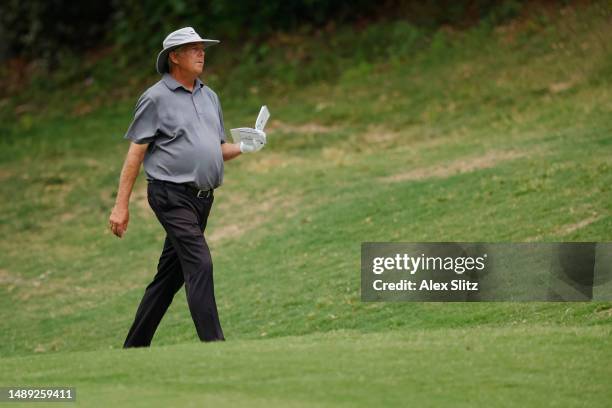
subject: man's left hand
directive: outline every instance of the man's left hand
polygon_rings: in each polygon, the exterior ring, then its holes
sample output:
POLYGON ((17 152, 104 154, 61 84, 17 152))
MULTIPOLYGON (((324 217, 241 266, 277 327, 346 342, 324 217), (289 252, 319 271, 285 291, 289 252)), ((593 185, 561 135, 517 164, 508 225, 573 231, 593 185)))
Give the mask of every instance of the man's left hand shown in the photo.
POLYGON ((266 133, 260 130, 256 130, 257 134, 256 132, 252 139, 244 140, 240 142, 240 151, 243 153, 247 153, 256 152, 262 149, 266 143, 267 140, 266 133))

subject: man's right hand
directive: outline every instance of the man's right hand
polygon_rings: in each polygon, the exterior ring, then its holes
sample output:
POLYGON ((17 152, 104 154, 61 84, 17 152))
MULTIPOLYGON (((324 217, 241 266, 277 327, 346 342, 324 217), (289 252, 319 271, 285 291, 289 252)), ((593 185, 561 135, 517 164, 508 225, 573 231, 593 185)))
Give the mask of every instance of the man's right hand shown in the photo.
POLYGON ((113 234, 121 238, 127 230, 129 219, 129 211, 127 207, 120 206, 114 205, 113 209, 109 218, 109 226, 113 234))
POLYGON ((121 238, 127 230, 129 215, 128 207, 130 195, 141 165, 149 144, 137 144, 132 142, 128 151, 121 174, 117 196, 114 207, 109 218, 109 226, 113 234, 121 238))

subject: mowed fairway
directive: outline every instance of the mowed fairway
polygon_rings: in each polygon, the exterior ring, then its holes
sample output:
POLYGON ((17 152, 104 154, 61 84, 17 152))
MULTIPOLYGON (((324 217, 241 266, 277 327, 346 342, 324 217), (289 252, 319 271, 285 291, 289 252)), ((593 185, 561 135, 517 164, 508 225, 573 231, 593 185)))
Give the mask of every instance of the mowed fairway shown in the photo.
POLYGON ((125 352, 110 351, 55 353, 42 356, 3 359, 3 367, 14 375, 0 377, 3 383, 36 384, 69 384, 77 387, 77 401, 84 406, 174 406, 197 407, 213 405, 232 406, 347 406, 505 406, 606 406, 612 395, 606 380, 612 375, 612 370, 606 362, 612 358, 608 329, 600 327, 582 328, 565 328, 529 325, 503 328, 437 329, 396 330, 365 334, 348 331, 255 341, 241 340, 211 345, 185 344, 125 352))
MULTIPOLYGON (((78 406, 471 406, 608 406, 612 398, 612 303, 360 303, 360 244, 367 241, 612 241, 612 47, 600 39, 612 37, 610 25, 592 8, 582 8, 541 26, 533 22, 517 23, 485 35, 477 29, 436 38, 429 47, 402 58, 347 66, 340 76, 288 90, 240 97, 219 90, 227 128, 251 125, 261 104, 267 104, 272 112, 267 145, 261 152, 226 163, 225 184, 218 191, 206 234, 214 259, 216 297, 227 341, 222 344, 199 344, 182 290, 178 293, 148 350, 120 350, 144 290, 154 274, 165 234, 147 203, 144 173, 139 176, 131 201, 129 230, 120 241, 106 228, 128 142, 122 139, 141 89, 132 89, 129 98, 86 114, 26 116, 2 125, 9 135, 0 141, 0 226, 0 386, 52 385, 77 387, 78 406)), ((610 282, 596 282, 595 295, 610 298, 610 282)))

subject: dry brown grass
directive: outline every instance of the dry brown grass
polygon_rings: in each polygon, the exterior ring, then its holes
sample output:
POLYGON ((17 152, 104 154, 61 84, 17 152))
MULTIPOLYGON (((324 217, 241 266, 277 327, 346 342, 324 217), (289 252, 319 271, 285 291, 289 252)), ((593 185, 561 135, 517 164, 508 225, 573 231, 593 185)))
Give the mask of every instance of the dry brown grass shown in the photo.
POLYGON ((286 123, 278 120, 272 120, 267 127, 267 132, 276 131, 286 133, 313 134, 323 134, 338 130, 338 127, 328 126, 312 122, 298 125, 286 123))
POLYGON ((603 217, 600 215, 594 214, 577 222, 572 223, 562 226, 555 231, 555 235, 565 236, 570 234, 591 224, 601 219, 603 217))
POLYGON ((270 151, 265 154, 251 160, 244 164, 244 167, 247 172, 258 174, 265 174, 276 169, 294 166, 303 166, 305 163, 304 159, 294 155, 290 155, 286 153, 279 153, 270 151))
POLYGON ((384 182, 394 182, 415 181, 433 178, 446 178, 458 174, 466 173, 493 167, 502 162, 503 162, 527 156, 525 152, 510 150, 512 151, 490 151, 480 156, 474 156, 467 158, 456 159, 447 163, 416 168, 408 171, 381 178, 380 180, 384 182))
POLYGON ((271 190, 266 193, 265 200, 256 201, 244 193, 238 192, 227 192, 227 199, 223 200, 216 211, 223 214, 232 214, 232 217, 223 217, 223 222, 217 226, 207 235, 207 239, 213 241, 221 241, 240 238, 248 232, 260 227, 265 223, 273 219, 281 219, 294 216, 300 205, 300 198, 295 195, 284 195, 278 190, 271 190))

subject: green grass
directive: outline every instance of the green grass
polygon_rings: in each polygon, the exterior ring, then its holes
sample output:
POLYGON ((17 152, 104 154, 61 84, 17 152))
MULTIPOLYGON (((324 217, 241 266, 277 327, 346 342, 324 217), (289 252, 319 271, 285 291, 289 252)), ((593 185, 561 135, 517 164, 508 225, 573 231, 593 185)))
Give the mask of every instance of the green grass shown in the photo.
POLYGON ((76 387, 78 406, 176 406, 197 407, 215 404, 226 406, 347 406, 457 406, 516 406, 520 397, 520 406, 604 406, 612 395, 606 380, 612 372, 605 360, 612 357, 609 327, 570 327, 519 325, 502 328, 436 329, 393 330, 367 334, 351 331, 288 337, 257 341, 241 340, 211 345, 185 344, 124 352, 103 350, 71 353, 69 359, 62 353, 3 359, 3 366, 8 375, 0 376, 1 382, 44 385, 61 381, 76 387))
MULTIPOLYGON (((612 241, 611 193, 612 99, 612 48, 599 40, 612 34, 596 7, 580 7, 548 20, 524 19, 493 31, 480 27, 464 32, 442 32, 397 57, 380 52, 379 59, 352 58, 344 50, 336 60, 332 40, 318 55, 331 74, 325 81, 311 74, 281 89, 262 78, 259 91, 240 93, 220 81, 245 83, 252 70, 231 70, 216 77, 227 128, 249 125, 263 102, 270 107, 269 145, 260 153, 226 163, 225 185, 217 192, 207 234, 214 258, 216 295, 227 342, 213 345, 198 343, 182 290, 177 295, 148 350, 119 351, 145 287, 153 276, 165 234, 148 205, 142 173, 132 196, 129 231, 122 241, 113 237, 106 227, 128 142, 122 139, 141 87, 124 87, 125 97, 85 114, 73 114, 72 105, 84 102, 70 91, 52 93, 47 111, 16 115, 1 125, 7 135, 0 140, 0 222, 4 237, 0 244, 0 385, 47 384, 77 385, 80 404, 85 406, 196 405, 206 402, 228 405, 406 405, 516 405, 521 394, 521 405, 605 406, 610 397, 608 384, 612 303, 360 303, 360 243, 368 241, 612 241)), ((278 61, 274 68, 290 77, 292 68, 278 61)), ((45 104, 34 97, 31 105, 45 104)))

